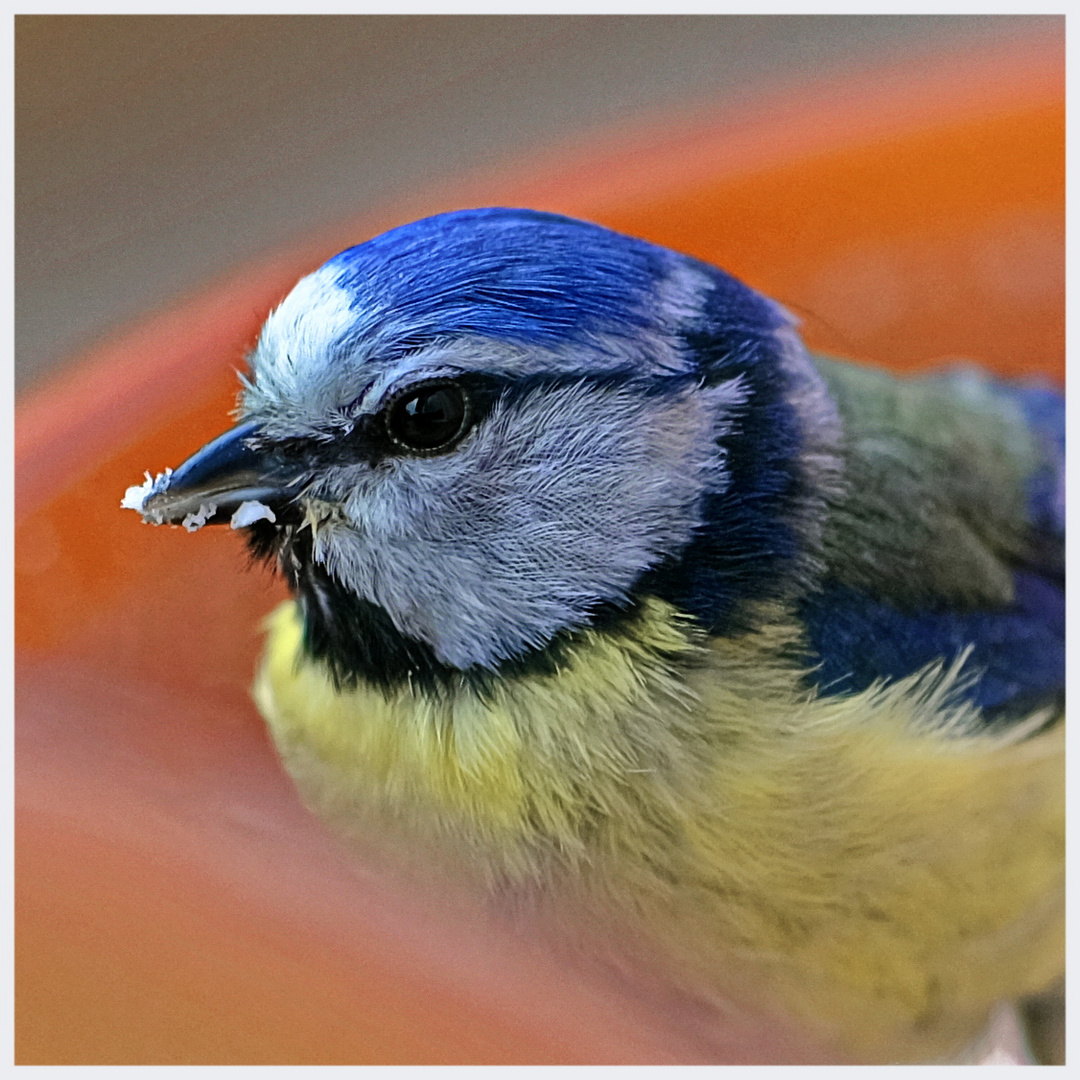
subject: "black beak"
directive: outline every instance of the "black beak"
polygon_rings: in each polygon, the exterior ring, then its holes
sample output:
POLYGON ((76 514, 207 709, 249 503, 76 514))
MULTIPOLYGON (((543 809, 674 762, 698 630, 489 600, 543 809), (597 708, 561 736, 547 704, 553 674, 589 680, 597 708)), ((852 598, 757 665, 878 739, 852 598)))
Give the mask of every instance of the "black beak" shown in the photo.
MULTIPOLYGON (((139 510, 145 519, 156 524, 184 524, 189 527, 229 522, 243 503, 259 504, 272 512, 271 521, 296 501, 309 477, 303 467, 289 466, 265 452, 252 448, 251 439, 259 430, 258 423, 248 422, 229 430, 199 450, 175 470, 157 478, 139 505, 126 501, 124 505, 139 510)), ((256 514, 270 517, 256 505, 256 514)))

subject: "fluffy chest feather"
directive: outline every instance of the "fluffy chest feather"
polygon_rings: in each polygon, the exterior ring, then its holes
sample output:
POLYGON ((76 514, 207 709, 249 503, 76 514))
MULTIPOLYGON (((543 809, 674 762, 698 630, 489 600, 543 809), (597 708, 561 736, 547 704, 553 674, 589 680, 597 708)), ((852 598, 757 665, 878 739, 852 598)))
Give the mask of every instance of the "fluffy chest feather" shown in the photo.
POLYGON ((269 648, 254 691, 282 756, 305 798, 321 815, 355 837, 384 835, 497 892, 543 889, 558 905, 560 890, 626 924, 636 939, 669 958, 673 977, 705 996, 732 991, 752 1003, 784 1007, 850 1052, 878 1059, 946 1053, 975 1032, 994 1001, 1037 990, 1056 975, 1062 941, 1063 746, 1059 730, 1020 743, 984 735, 954 737, 972 717, 949 699, 955 672, 936 671, 861 695, 807 700, 796 674, 781 659, 798 629, 792 624, 729 640, 694 641, 668 604, 650 600, 622 637, 595 633, 558 673, 510 682, 486 698, 467 690, 438 699, 408 691, 337 690, 321 667, 304 659, 296 608, 286 603, 271 618, 269 648))

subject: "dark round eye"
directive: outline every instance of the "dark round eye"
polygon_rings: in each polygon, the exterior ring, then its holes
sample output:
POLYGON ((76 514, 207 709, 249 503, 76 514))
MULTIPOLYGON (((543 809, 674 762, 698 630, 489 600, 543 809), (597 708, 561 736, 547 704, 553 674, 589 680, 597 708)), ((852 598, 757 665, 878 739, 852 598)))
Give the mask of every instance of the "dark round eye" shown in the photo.
POLYGON ((414 454, 437 454, 451 449, 467 432, 471 424, 471 408, 469 399, 463 388, 454 382, 426 383, 404 391, 391 402, 386 411, 386 428, 392 442, 414 454))

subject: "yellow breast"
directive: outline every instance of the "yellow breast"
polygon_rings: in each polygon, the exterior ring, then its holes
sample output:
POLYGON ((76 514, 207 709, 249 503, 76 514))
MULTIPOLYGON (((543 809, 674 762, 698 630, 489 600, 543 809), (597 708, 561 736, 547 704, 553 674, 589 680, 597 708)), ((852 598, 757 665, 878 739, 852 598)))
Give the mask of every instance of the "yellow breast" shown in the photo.
POLYGON ((618 635, 587 631, 558 674, 507 679, 484 697, 465 686, 440 696, 335 688, 322 666, 305 658, 296 604, 286 602, 270 617, 268 647, 253 692, 287 768, 311 808, 348 835, 431 852, 490 888, 568 890, 631 924, 665 956, 673 977, 707 997, 712 990, 783 1007, 860 1058, 885 1060, 945 1054, 978 1030, 995 1002, 1042 989, 1063 970, 1063 736, 1061 727, 1027 739, 970 733, 971 715, 948 702, 956 672, 933 672, 847 698, 810 699, 783 654, 799 631, 780 617, 741 639, 700 641, 670 605, 651 599, 618 635))

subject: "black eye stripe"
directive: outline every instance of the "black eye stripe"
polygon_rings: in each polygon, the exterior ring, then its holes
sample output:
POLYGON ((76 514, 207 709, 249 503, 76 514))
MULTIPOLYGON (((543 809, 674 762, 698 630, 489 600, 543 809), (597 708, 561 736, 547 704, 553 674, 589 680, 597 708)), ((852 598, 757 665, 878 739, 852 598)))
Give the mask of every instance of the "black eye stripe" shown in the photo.
MULTIPOLYGON (((636 392, 647 396, 683 389, 696 381, 696 377, 684 376, 641 381, 622 369, 602 373, 575 371, 532 375, 514 379, 505 376, 485 373, 463 372, 459 375, 422 380, 397 390, 376 413, 359 414, 351 422, 351 428, 326 431, 322 437, 306 436, 277 440, 265 440, 264 449, 297 466, 314 470, 355 462, 364 462, 371 466, 394 456, 435 456, 452 451, 471 430, 483 422, 498 402, 510 406, 534 394, 565 387, 587 385, 599 389, 633 386, 636 392), (447 412, 445 429, 437 439, 437 432, 422 446, 411 444, 401 431, 391 430, 389 424, 392 411, 424 392, 430 392, 437 388, 454 388, 466 399, 465 414, 459 429, 454 429, 447 412)), ((426 405, 437 413, 449 406, 449 402, 426 401, 426 405)))

